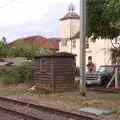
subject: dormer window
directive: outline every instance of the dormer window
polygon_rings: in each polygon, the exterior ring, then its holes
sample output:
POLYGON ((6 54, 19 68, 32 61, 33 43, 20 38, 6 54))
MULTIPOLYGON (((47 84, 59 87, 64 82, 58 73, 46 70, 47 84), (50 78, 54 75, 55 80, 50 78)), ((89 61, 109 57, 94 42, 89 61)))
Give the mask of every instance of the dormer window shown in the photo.
POLYGON ((72 42, 73 44, 72 43, 73 48, 76 48, 76 40, 72 40, 74 41, 72 42))

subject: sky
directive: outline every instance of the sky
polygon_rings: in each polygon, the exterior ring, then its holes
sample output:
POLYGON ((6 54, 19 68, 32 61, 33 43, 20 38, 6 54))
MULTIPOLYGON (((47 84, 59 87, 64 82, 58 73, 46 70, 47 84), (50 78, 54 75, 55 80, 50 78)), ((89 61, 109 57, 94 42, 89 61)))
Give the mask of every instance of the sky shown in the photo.
POLYGON ((51 37, 59 37, 60 29, 60 23, 59 19, 65 15, 68 11, 68 6, 71 4, 69 3, 73 3, 76 9, 75 12, 78 13, 79 13, 79 0, 0 0, 0 37, 1 39, 4 35, 6 37, 8 42, 10 42, 18 38, 20 38, 29 36, 40 35, 48 38, 51 37))

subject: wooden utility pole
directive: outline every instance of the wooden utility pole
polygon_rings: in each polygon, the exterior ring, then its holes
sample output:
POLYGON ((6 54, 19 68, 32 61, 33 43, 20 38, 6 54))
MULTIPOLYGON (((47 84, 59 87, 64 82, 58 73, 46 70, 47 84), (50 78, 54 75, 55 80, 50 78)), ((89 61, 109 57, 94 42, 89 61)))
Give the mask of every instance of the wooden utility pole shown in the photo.
POLYGON ((80 0, 80 47, 79 45, 80 49, 80 92, 82 96, 85 96, 86 92, 86 84, 84 75, 85 73, 85 64, 86 58, 85 60, 86 56, 85 58, 86 54, 85 56, 86 48, 85 46, 86 40, 85 41, 86 35, 86 0, 80 0))

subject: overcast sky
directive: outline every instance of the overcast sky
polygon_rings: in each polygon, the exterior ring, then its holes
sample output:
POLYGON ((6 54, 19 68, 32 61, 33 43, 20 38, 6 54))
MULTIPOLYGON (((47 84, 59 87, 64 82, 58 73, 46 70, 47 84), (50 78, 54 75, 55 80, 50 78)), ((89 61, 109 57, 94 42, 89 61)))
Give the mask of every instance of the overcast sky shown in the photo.
POLYGON ((68 7, 71 2, 75 5, 76 11, 78 14, 79 10, 79 0, 0 0, 0 39, 3 35, 4 36, 7 38, 9 42, 14 40, 18 38, 35 35, 40 35, 46 37, 59 37, 60 27, 60 23, 59 19, 65 15, 68 11, 68 7))

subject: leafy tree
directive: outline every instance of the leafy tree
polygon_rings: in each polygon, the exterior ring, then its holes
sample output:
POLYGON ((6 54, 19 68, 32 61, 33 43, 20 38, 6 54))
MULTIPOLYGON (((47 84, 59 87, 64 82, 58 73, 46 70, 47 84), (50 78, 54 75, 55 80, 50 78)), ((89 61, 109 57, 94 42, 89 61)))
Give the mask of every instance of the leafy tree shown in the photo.
POLYGON ((6 51, 5 45, 3 41, 0 41, 0 57, 6 57, 7 53, 7 49, 6 51))
POLYGON ((1 41, 5 44, 7 43, 7 41, 6 37, 2 37, 1 41))
POLYGON ((120 65, 120 60, 119 62, 120 58, 119 60, 120 54, 120 46, 116 49, 117 48, 113 48, 109 51, 111 51, 111 55, 112 61, 114 64, 117 63, 119 63, 120 65))
POLYGON ((18 39, 9 50, 8 52, 8 56, 11 57, 26 57, 28 59, 32 59, 36 53, 37 54, 49 52, 49 50, 47 50, 40 48, 35 45, 30 44, 28 43, 24 43, 24 40, 22 39, 18 39))
POLYGON ((120 6, 119 8, 120 4, 120 0, 87 0, 87 36, 89 37, 93 36, 93 40, 97 39, 95 38, 99 38, 112 39, 118 37, 120 34, 120 6))
POLYGON ((119 58, 120 56, 120 46, 116 47, 114 46, 113 42, 120 34, 120 0, 87 0, 87 36, 90 37, 92 36, 92 39, 90 40, 94 41, 98 38, 100 40, 99 38, 105 39, 109 39, 111 41, 113 48, 111 50, 111 55, 113 60, 116 61, 118 56, 119 58))

